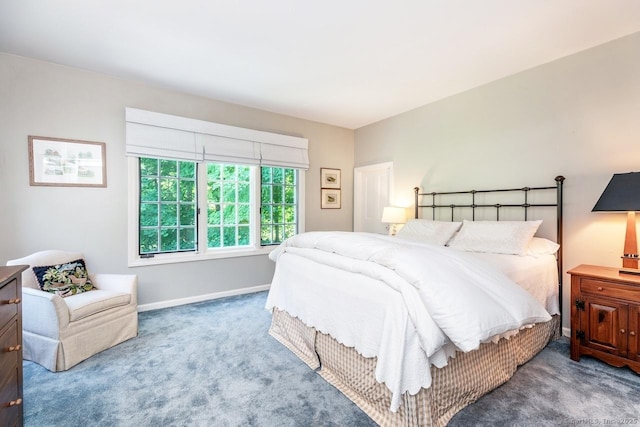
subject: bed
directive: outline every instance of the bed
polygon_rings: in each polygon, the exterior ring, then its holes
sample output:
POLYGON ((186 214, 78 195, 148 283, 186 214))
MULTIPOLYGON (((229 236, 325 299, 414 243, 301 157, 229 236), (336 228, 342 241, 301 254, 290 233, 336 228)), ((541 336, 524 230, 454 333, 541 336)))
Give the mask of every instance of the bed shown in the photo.
POLYGON ((562 220, 562 187, 564 178, 559 176, 554 186, 425 193, 415 188, 415 218, 393 237, 365 233, 325 232, 303 233, 284 242, 269 256, 277 263, 266 306, 273 314, 269 333, 351 400, 380 425, 407 426, 445 426, 454 414, 483 395, 509 380, 519 366, 527 362, 558 335, 561 322, 562 220), (542 237, 543 223, 556 225, 552 236, 542 237), (544 210, 544 219, 533 219, 544 210), (520 219, 512 218, 515 210, 520 219))

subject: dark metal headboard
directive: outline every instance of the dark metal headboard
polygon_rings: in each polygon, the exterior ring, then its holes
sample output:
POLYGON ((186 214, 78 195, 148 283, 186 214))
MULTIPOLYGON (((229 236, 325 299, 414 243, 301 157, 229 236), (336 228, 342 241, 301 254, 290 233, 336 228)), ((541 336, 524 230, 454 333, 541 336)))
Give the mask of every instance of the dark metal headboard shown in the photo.
POLYGON ((565 179, 563 176, 556 176, 556 186, 514 188, 491 190, 476 190, 445 192, 421 192, 419 187, 414 187, 415 195, 415 210, 414 214, 415 218, 419 218, 419 214, 420 208, 432 208, 432 218, 436 220, 436 211, 439 209, 451 209, 451 221, 454 221, 454 211, 458 208, 470 208, 472 212, 472 220, 476 220, 476 208, 495 208, 496 212, 496 220, 500 220, 500 212, 501 208, 523 208, 524 212, 524 220, 528 220, 528 209, 532 207, 557 207, 556 220, 556 240, 560 247, 557 256, 559 284, 559 309, 562 314, 563 248, 563 183, 565 179), (487 193, 507 193, 522 192, 524 201, 521 203, 505 203, 507 204, 494 203, 490 204, 476 203, 476 195, 487 193), (547 191, 550 190, 556 190, 556 203, 529 203, 529 196, 530 192, 547 191), (470 202, 466 202, 462 204, 436 204, 436 196, 442 196, 444 195, 470 195, 470 202), (431 196, 431 204, 424 203, 425 196, 431 196), (420 203, 420 197, 422 197, 422 203, 420 203))

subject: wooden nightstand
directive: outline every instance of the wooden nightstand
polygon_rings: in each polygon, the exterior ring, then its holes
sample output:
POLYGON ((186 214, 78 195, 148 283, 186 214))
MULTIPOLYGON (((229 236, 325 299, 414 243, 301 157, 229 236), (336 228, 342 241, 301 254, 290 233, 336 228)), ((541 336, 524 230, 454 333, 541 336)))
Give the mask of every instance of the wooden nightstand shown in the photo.
POLYGON ((593 356, 611 365, 618 367, 627 366, 640 375, 640 276, 619 273, 619 269, 589 265, 581 265, 567 272, 571 275, 571 359, 578 361, 582 355, 593 356))

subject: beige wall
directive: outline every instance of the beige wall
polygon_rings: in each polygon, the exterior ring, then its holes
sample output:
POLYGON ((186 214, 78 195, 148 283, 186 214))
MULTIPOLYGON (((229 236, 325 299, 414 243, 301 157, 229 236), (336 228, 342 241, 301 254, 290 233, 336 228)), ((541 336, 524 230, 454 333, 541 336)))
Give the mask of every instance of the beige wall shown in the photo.
MULTIPOLYGON (((632 35, 477 88, 356 130, 355 137, 355 167, 389 161, 394 161, 396 204, 412 204, 412 188, 417 185, 434 191, 476 188, 498 188, 502 186, 553 185, 555 175, 565 175, 565 271, 581 262, 620 267, 626 216, 618 214, 591 213, 591 209, 614 172, 640 171, 640 32, 632 35)), ((569 279, 565 276, 564 325, 569 326, 569 279)))
POLYGON ((127 268, 127 171, 124 145, 125 139, 124 108, 131 107, 266 131, 301 136, 309 139, 310 168, 306 176, 306 230, 352 230, 353 147, 354 131, 175 92, 135 82, 118 79, 95 73, 0 53, 0 191, 3 207, 0 211, 1 236, 0 263, 40 250, 54 248, 84 252, 92 272, 138 273, 140 283, 139 302, 145 304, 269 284, 273 273, 273 263, 264 256, 258 256, 134 268, 127 268), (29 187, 27 135, 33 135, 106 142, 108 188, 29 187), (343 201, 341 210, 320 210, 320 167, 342 168, 343 201))

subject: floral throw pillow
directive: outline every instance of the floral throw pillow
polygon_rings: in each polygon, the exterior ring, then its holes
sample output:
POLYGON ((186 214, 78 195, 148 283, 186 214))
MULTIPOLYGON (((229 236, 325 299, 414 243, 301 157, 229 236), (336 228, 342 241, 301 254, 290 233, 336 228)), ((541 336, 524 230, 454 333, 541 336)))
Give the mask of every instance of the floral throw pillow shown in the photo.
POLYGON ((50 266, 37 266, 32 268, 42 291, 54 293, 64 298, 65 297, 92 290, 93 285, 88 275, 84 260, 80 259, 63 264, 50 266))

